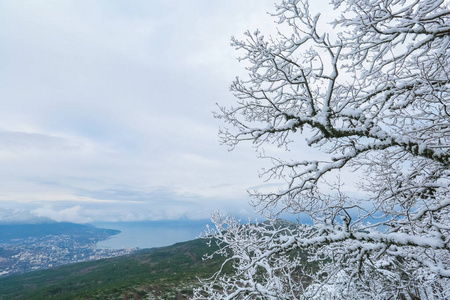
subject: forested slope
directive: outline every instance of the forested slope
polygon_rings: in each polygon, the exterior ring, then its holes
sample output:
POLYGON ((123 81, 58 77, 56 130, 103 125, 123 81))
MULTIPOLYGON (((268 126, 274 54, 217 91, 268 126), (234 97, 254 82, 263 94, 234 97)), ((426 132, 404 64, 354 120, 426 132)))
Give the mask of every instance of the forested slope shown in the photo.
POLYGON ((119 257, 91 262, 73 264, 47 270, 32 272, 16 276, 12 276, 0 279, 0 299, 137 299, 142 299, 149 294, 153 295, 156 299, 183 299, 190 294, 194 285, 198 285, 197 277, 204 278, 211 275, 220 265, 222 261, 221 257, 204 261, 202 259, 203 255, 215 249, 206 245, 206 240, 197 239, 192 241, 177 244, 168 247, 143 250, 128 256, 119 257))

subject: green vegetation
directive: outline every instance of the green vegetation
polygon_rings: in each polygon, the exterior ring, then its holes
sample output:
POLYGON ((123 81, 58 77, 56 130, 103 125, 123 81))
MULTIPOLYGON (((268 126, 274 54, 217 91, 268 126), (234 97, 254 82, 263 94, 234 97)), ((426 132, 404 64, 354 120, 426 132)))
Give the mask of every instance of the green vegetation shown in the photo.
POLYGON ((198 285, 198 278, 205 278, 212 275, 214 271, 218 269, 224 258, 218 257, 203 261, 202 258, 205 253, 212 253, 216 248, 206 246, 206 240, 198 239, 189 242, 179 243, 169 247, 142 250, 131 255, 96 261, 67 265, 52 269, 32 272, 0 279, 0 299, 112 299, 149 299, 148 294, 153 295, 155 299, 183 299, 183 295, 190 294, 194 286, 198 285))

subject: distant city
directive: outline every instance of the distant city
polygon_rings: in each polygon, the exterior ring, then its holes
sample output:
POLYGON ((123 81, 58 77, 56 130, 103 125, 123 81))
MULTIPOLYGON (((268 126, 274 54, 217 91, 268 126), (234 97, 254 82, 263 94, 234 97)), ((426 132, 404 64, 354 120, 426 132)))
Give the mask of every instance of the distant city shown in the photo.
POLYGON ((89 224, 78 224, 63 222, 59 223, 47 220, 40 223, 16 224, 0 224, 0 277, 37 270, 47 269, 63 265, 131 254, 139 249, 161 247, 171 245, 175 243, 195 239, 204 231, 210 220, 184 220, 129 222, 97 223, 93 225, 89 224))
POLYGON ((67 223, 51 223, 53 224, 15 225, 0 225, 0 277, 23 273, 30 271, 50 268, 71 263, 95 260, 129 254, 137 250, 137 248, 121 249, 100 249, 96 247, 97 242, 108 239, 111 236, 120 233, 120 231, 103 229, 92 226, 67 223))

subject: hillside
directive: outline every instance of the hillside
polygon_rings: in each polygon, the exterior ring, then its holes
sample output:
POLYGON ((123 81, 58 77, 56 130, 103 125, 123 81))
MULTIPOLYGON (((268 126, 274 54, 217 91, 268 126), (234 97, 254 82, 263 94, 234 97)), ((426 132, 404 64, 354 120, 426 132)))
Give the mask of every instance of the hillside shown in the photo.
POLYGON ((197 284, 197 277, 207 277, 217 270, 222 258, 204 261, 202 259, 204 253, 211 252, 213 248, 208 247, 205 240, 198 239, 191 241, 177 244, 168 247, 142 250, 130 255, 90 262, 78 263, 40 271, 0 278, 0 299, 136 299, 144 299, 149 293, 157 299, 186 299, 183 295, 187 295, 191 292, 193 285, 197 284))

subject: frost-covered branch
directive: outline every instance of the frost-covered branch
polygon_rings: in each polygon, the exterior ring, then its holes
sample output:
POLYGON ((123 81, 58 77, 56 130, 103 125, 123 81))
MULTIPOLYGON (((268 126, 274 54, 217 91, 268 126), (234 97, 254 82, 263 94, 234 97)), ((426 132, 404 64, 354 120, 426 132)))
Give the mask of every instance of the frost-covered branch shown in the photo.
POLYGON ((275 16, 279 27, 277 37, 266 37, 259 31, 247 32, 243 40, 232 38, 232 45, 243 53, 241 60, 247 62, 249 75, 246 79, 237 78, 230 87, 239 102, 233 107, 221 106, 215 116, 231 126, 220 131, 221 141, 233 148, 250 140, 274 165, 262 172, 266 179, 282 179, 286 184, 278 190, 252 192, 252 203, 257 211, 267 216, 275 217, 282 213, 308 215, 313 225, 282 226, 275 219, 267 224, 237 225, 237 221, 217 219, 218 224, 229 224, 211 235, 223 243, 219 255, 229 254, 236 273, 230 274, 219 273, 196 294, 198 300, 203 295, 209 299, 332 299, 336 296, 347 299, 365 299, 408 298, 442 299, 450 295, 450 35, 450 8, 447 0, 332 0, 333 8, 341 14, 333 23, 333 32, 321 32, 322 16, 312 15, 307 0, 285 0, 276 6, 275 16), (347 197, 338 186, 330 193, 329 177, 345 168, 357 170, 364 175, 359 185, 362 197, 347 197), (291 151, 291 145, 300 135, 306 139, 306 145, 321 154, 319 159, 307 159, 299 153, 289 161, 268 154, 262 149, 269 143, 291 151))

